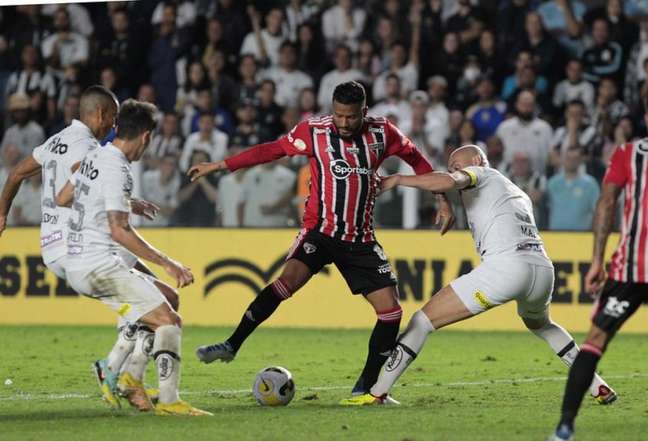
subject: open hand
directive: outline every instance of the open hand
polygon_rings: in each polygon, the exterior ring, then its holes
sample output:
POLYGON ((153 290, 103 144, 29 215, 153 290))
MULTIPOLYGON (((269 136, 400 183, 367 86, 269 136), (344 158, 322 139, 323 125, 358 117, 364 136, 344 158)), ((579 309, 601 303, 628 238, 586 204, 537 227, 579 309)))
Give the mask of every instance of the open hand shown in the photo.
POLYGON ((222 169, 222 163, 216 163, 204 162, 193 166, 188 170, 187 174, 191 179, 192 183, 193 182, 202 177, 213 172, 217 171, 222 169))
POLYGON ((167 273, 176 280, 176 287, 181 288, 189 285, 194 282, 194 277, 190 269, 182 264, 171 259, 168 259, 167 263, 163 267, 167 273))
POLYGON ((399 185, 400 175, 397 174, 393 175, 384 177, 380 177, 381 180, 378 191, 378 195, 379 195, 399 185))
POLYGON ((435 221, 435 225, 441 225, 440 234, 443 235, 454 225, 456 218, 454 212, 450 203, 445 196, 441 195, 438 199, 439 203, 435 221))
POLYGON ((142 199, 132 198, 131 201, 131 210, 133 214, 144 217, 149 220, 153 220, 160 210, 160 207, 155 204, 142 199))
POLYGON ((594 260, 592 263, 585 277, 585 291, 590 294, 593 298, 596 298, 602 289, 605 282, 606 275, 604 267, 602 262, 594 260))

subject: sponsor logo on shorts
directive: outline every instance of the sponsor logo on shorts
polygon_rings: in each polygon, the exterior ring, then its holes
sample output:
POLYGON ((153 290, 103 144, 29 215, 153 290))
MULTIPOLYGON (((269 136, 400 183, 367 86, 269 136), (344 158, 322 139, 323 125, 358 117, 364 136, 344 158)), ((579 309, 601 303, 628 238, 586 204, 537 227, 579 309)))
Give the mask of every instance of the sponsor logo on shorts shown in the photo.
POLYGON ((340 180, 348 178, 351 174, 370 175, 374 172, 370 168, 360 167, 351 167, 348 162, 342 159, 336 159, 330 163, 330 168, 331 172, 335 178, 340 180))
POLYGON ((386 261, 387 261, 387 257, 384 251, 380 245, 376 244, 375 246, 374 244, 373 250, 381 260, 386 261))
POLYGON ((123 304, 122 304, 117 311, 120 316, 125 316, 132 308, 131 304, 127 303, 123 304))
POLYGON ((308 242, 306 242, 303 244, 303 248, 307 255, 308 254, 312 254, 312 253, 316 252, 317 248, 316 246, 308 242))
POLYGON ((157 358, 157 363, 159 375, 159 381, 163 381, 169 378, 173 372, 174 368, 174 362, 171 355, 167 354, 160 354, 157 358))
POLYGON ((403 351, 401 347, 397 345, 392 352, 385 366, 385 370, 389 373, 398 367, 402 361, 403 357, 403 351))
POLYGON ((475 300, 486 310, 487 310, 495 306, 495 305, 490 302, 483 292, 477 291, 473 294, 475 300))
POLYGON ((63 239, 63 235, 62 231, 59 230, 54 232, 49 235, 42 237, 41 238, 41 247, 45 247, 53 243, 63 239))
POLYGON ((380 266, 379 266, 377 270, 379 274, 385 274, 392 273, 392 269, 390 264, 388 263, 387 263, 380 266))
POLYGON ((630 305, 629 301, 619 301, 617 297, 609 297, 603 311, 604 314, 614 318, 618 318, 622 316, 630 305))

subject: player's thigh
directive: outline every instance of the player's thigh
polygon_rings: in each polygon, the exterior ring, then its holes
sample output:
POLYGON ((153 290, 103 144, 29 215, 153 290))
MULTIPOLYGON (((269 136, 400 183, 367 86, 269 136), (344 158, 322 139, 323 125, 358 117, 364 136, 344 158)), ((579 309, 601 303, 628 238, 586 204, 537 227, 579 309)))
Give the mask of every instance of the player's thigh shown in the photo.
POLYGON ((648 299, 648 284, 644 284, 620 282, 608 279, 605 284, 600 296, 595 305, 592 317, 592 323, 605 332, 610 336, 614 335, 618 331, 628 318, 632 316, 644 301, 648 299))
POLYGON ((284 282, 288 284, 289 289, 294 292, 301 288, 310 278, 313 275, 318 273, 324 266, 329 264, 332 260, 327 244, 322 236, 317 232, 312 230, 302 229, 298 235, 289 250, 281 277, 284 282))
POLYGON ((365 295, 366 300, 370 303, 376 312, 384 311, 395 308, 399 305, 398 296, 398 291, 396 286, 389 286, 382 288, 365 295))
POLYGON ((391 298, 396 295, 397 278, 380 244, 374 242, 361 244, 339 244, 334 251, 334 262, 353 294, 361 294, 365 296, 374 295, 392 304, 391 298))
POLYGON ((453 290, 469 311, 474 315, 478 314, 527 294, 532 282, 532 274, 529 264, 512 259, 498 259, 483 262, 467 274, 461 276, 450 283, 453 290))
POLYGON ((70 285, 76 290, 90 297, 98 299, 129 322, 136 322, 143 316, 164 304, 170 306, 162 293, 148 276, 136 270, 128 268, 119 258, 114 258, 100 264, 88 270, 72 271, 67 272, 70 285))
MULTIPOLYGON (((174 311, 179 311, 180 299, 177 290, 165 282, 157 278, 151 269, 140 260, 137 260, 132 268, 143 274, 157 287, 167 300, 174 311)), ((130 266, 129 262, 125 262, 127 266, 130 266)))
POLYGON ((555 276, 553 267, 534 265, 529 265, 532 272, 532 279, 530 284, 528 293, 517 298, 517 311, 519 315, 527 325, 529 324, 533 325, 547 322, 549 315, 549 307, 551 303, 555 276))
POLYGON ((53 261, 45 264, 48 269, 52 272, 59 278, 66 280, 67 276, 66 277, 65 263, 67 257, 63 256, 53 261))
POLYGON ((439 329, 450 324, 455 323, 473 316, 476 314, 469 310, 462 299, 458 295, 449 284, 433 295, 429 301, 423 306, 422 310, 430 320, 435 329, 439 329))

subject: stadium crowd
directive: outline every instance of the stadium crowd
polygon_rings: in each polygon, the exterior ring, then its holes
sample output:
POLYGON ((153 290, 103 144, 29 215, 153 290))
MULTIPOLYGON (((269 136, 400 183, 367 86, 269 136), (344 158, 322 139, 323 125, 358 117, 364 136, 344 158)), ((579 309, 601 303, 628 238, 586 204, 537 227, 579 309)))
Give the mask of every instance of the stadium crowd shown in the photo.
MULTIPOLYGON (((648 1, 510 0, 409 0, 310 0, 258 1, 212 0, 143 0, 131 2, 6 7, 0 8, 0 109, 1 113, 0 184, 4 182, 9 169, 39 144, 78 117, 80 91, 97 82, 112 90, 120 100, 131 97, 157 104, 159 125, 146 158, 134 165, 136 194, 161 206, 159 218, 143 225, 168 226, 280 227, 297 225, 308 191, 309 170, 302 159, 291 159, 191 183, 184 173, 193 163, 217 160, 285 133, 302 119, 330 112, 332 91, 338 83, 355 79, 366 86, 370 115, 388 117, 414 142, 437 169, 442 169, 451 150, 470 142, 486 149, 492 166, 509 176, 534 201, 539 227, 554 230, 589 230, 605 167, 615 146, 644 135, 641 102, 648 93, 648 1)), ((400 228, 429 228, 435 211, 434 198, 413 189, 397 189, 378 198, 375 222, 380 226, 400 228)), ((10 215, 10 225, 37 225, 40 217, 40 176, 34 176, 20 191, 10 215)), ((383 174, 409 171, 403 162, 386 160, 383 174)), ((458 208, 458 228, 467 227, 458 208)))

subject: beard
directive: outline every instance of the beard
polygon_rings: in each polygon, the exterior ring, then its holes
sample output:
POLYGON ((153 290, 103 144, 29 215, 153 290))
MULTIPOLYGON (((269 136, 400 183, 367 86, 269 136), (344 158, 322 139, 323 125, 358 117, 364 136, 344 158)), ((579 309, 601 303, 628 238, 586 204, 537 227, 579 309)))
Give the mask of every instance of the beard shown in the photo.
POLYGON ((534 117, 534 113, 532 112, 518 112, 518 116, 522 121, 526 122, 530 122, 534 117))

